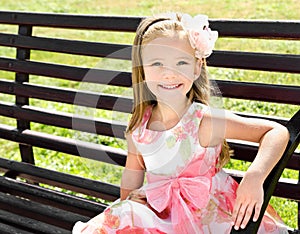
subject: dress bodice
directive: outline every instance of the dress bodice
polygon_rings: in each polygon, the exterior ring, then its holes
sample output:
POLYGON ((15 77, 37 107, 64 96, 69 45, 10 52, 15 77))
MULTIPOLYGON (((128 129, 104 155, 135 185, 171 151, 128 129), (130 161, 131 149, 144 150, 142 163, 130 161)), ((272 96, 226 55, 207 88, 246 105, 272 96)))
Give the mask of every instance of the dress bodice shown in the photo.
POLYGON ((133 140, 138 150, 142 155, 148 173, 167 175, 176 175, 191 161, 196 157, 204 161, 205 168, 201 168, 206 171, 208 168, 215 167, 217 159, 219 155, 221 146, 219 145, 212 147, 202 147, 199 142, 198 129, 204 113, 208 110, 207 106, 199 103, 193 102, 176 125, 173 127, 164 131, 154 131, 147 128, 147 124, 151 116, 152 110, 152 106, 146 108, 142 121, 141 126, 133 132, 133 140))

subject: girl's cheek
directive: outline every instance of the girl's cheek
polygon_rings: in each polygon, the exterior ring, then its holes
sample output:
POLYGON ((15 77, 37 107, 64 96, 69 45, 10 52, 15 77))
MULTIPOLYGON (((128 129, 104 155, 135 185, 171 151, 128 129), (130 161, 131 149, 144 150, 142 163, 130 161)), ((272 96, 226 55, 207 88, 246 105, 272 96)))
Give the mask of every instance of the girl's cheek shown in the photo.
POLYGON ((152 71, 154 70, 150 71, 145 71, 146 82, 147 80, 150 81, 154 81, 158 79, 159 79, 159 75, 160 73, 156 71, 152 71))
POLYGON ((194 69, 195 68, 191 67, 184 66, 177 69, 178 74, 180 74, 182 76, 189 76, 193 74, 194 74, 194 69))

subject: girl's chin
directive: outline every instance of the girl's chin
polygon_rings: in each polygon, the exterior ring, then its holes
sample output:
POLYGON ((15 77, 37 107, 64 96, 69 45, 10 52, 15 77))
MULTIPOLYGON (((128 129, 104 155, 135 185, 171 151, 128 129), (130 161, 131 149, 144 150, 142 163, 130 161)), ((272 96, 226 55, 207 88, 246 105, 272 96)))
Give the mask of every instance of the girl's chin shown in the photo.
POLYGON ((155 95, 157 99, 158 100, 170 102, 178 102, 186 100, 186 95, 181 92, 177 92, 179 91, 175 92, 164 92, 163 94, 159 93, 160 94, 155 95))

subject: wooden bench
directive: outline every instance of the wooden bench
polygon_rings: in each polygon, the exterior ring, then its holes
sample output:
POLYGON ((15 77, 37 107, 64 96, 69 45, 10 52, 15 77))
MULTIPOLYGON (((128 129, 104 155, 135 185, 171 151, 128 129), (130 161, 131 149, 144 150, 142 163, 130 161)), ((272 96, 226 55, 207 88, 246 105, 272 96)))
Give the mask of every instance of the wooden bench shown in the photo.
MULTIPOLYGON (((84 84, 96 85, 102 84, 113 89, 119 87, 130 92, 131 80, 130 70, 118 70, 108 65, 103 68, 98 68, 93 65, 89 67, 68 64, 68 60, 80 61, 84 57, 99 59, 108 58, 113 61, 130 61, 131 46, 127 44, 106 42, 104 34, 100 34, 96 43, 83 38, 90 32, 120 33, 118 37, 134 32, 141 19, 137 17, 121 17, 10 12, 0 11, 0 34, 0 50, 5 51, 0 58, 0 117, 4 119, 0 126, 0 136, 2 146, 11 145, 19 148, 18 152, 12 152, 8 149, 0 159, 0 226, 1 233, 69 233, 74 223, 79 220, 85 221, 103 211, 107 205, 105 201, 113 201, 119 197, 119 187, 103 180, 87 178, 71 173, 54 170, 51 165, 44 167, 36 164, 39 152, 58 152, 58 159, 62 155, 74 155, 74 163, 76 158, 81 157, 116 165, 124 166, 127 152, 122 148, 110 146, 99 140, 92 142, 87 136, 87 141, 80 137, 88 133, 123 140, 126 122, 118 120, 118 113, 131 113, 132 98, 124 94, 102 92, 86 90, 84 84), (114 110, 112 119, 86 117, 80 107, 93 110, 114 110), (65 64, 47 60, 50 52, 66 55, 65 64), (78 38, 64 38, 51 35, 52 31, 59 35, 59 29, 71 34, 81 32, 78 38), (69 105, 78 108, 74 113, 54 110, 55 105, 69 105), (52 128, 71 130, 64 135, 57 135, 60 131, 51 131, 52 128), (87 199, 82 194, 104 200, 87 199), (7 56, 15 49, 16 56, 7 56), (7 31, 5 26, 14 28, 7 31), (39 103, 51 103, 44 106, 39 103), (56 81, 61 85, 54 85, 56 81), (70 85, 65 87, 67 81, 70 85)), ((298 226, 300 214, 299 204, 300 198, 300 182, 293 180, 284 180, 277 182, 283 168, 300 171, 300 152, 294 152, 299 143, 299 121, 300 89, 299 82, 294 85, 274 84, 225 80, 216 80, 223 97, 268 102, 280 103, 294 106, 290 118, 294 115, 292 121, 276 116, 262 116, 287 125, 292 135, 284 157, 277 171, 268 177, 269 186, 266 187, 266 204, 272 194, 298 202, 298 226)), ((210 67, 239 69, 278 72, 286 74, 300 74, 300 55, 295 55, 261 52, 229 51, 218 50, 207 60, 210 67)), ((218 30, 221 38, 241 38, 291 40, 300 40, 300 22, 284 21, 260 21, 210 20, 211 29, 218 30)), ((229 142, 235 153, 234 159, 251 162, 254 157, 257 147, 250 144, 238 142, 229 142)), ((248 230, 241 233, 255 233, 256 223, 251 223, 248 230)), ((242 172, 234 171, 234 176, 238 179, 242 176, 242 172)), ((244 115, 258 117, 253 113, 240 113, 244 115)), ((66 163, 73 164, 71 158, 66 163)))

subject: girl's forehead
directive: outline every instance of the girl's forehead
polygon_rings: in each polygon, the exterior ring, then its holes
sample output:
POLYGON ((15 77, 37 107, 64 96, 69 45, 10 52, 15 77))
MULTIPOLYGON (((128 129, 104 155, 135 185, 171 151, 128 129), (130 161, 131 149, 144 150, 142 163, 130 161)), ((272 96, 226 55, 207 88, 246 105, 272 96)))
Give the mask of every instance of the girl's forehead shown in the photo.
POLYGON ((194 51, 191 46, 188 40, 187 39, 171 38, 163 37, 161 38, 157 38, 142 46, 142 53, 143 57, 146 56, 174 56, 178 55, 179 56, 190 56, 188 57, 194 56, 194 51))

